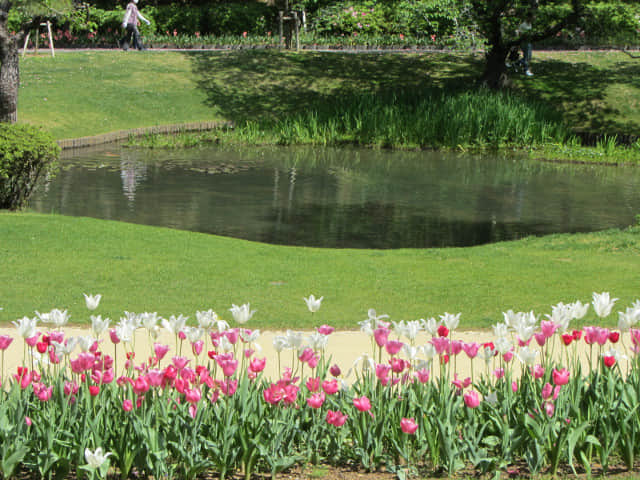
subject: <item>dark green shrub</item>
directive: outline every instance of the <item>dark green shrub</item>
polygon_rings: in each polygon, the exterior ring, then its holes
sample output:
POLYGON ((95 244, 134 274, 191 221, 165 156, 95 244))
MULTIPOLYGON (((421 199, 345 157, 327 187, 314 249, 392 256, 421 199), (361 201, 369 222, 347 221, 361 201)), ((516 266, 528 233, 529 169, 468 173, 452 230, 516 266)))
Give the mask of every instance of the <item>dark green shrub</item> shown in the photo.
POLYGON ((16 210, 25 206, 29 197, 40 180, 55 173, 60 152, 60 148, 51 135, 36 127, 26 125, 0 124, 0 209, 16 210))

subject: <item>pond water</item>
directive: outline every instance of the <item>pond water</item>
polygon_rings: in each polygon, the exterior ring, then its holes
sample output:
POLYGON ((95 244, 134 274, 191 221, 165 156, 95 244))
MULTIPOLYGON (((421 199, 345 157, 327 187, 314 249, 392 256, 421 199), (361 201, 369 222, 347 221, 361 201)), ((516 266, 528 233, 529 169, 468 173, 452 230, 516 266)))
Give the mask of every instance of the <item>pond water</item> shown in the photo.
POLYGON ((220 147, 175 151, 132 149, 112 145, 95 149, 65 153, 60 173, 34 196, 31 206, 36 211, 116 220, 210 233, 276 244, 329 247, 378 248, 466 246, 559 232, 582 232, 629 226, 640 212, 640 169, 629 167, 604 167, 534 162, 512 156, 425 152, 396 152, 358 149, 276 148, 242 148, 220 147))

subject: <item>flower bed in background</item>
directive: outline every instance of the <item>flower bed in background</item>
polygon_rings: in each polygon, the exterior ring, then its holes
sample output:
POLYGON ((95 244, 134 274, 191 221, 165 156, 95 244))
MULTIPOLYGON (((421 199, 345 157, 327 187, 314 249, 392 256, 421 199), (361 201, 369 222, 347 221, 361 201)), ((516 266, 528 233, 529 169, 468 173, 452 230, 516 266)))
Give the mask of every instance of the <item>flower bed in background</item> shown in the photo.
MULTIPOLYGON (((372 346, 354 365, 335 365, 326 353, 334 328, 324 324, 311 333, 290 332, 274 337, 275 359, 260 355, 260 332, 245 327, 255 313, 248 304, 230 308, 238 327, 232 328, 212 310, 199 312, 191 326, 182 314, 165 319, 154 313, 128 313, 111 329, 109 320, 92 315, 92 334, 76 338, 64 334, 68 313, 57 310, 13 322, 24 341, 22 366, 5 373, 4 353, 15 339, 0 335, 2 382, 0 409, 0 469, 5 478, 20 473, 46 477, 85 473, 93 477, 143 475, 183 479, 213 473, 222 478, 241 472, 247 478, 258 471, 275 475, 293 467, 311 464, 347 465, 368 471, 387 470, 402 478, 416 474, 467 472, 525 474, 568 472, 590 474, 594 464, 605 473, 613 465, 633 471, 640 448, 640 366, 637 355, 640 350, 640 300, 618 313, 618 329, 592 326, 572 330, 570 321, 588 316, 590 304, 557 304, 543 319, 532 312, 504 312, 504 321, 494 326, 492 343, 465 342, 456 337, 461 315, 445 313, 439 319, 393 322, 371 309, 360 327, 372 346), (137 355, 136 343, 146 336, 154 344, 151 355, 137 355), (172 345, 155 342, 162 329, 172 333, 172 345), (264 375, 267 362, 276 364, 274 379, 264 375), (469 374, 459 375, 463 357, 471 363, 469 374), (51 324, 44 334, 38 322, 51 324)), ((610 316, 616 300, 604 293, 593 295, 593 311, 598 319, 610 316)), ((322 297, 304 299, 313 315, 321 308, 322 297)), ((90 310, 98 309, 100 297, 85 297, 90 310)))

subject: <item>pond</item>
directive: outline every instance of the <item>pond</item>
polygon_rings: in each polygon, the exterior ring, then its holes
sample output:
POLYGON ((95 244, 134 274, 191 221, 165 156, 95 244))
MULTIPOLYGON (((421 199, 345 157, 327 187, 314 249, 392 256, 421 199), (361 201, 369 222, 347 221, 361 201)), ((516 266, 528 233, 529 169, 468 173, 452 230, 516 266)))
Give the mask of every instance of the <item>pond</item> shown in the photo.
POLYGON ((631 225, 640 211, 640 168, 547 164, 507 155, 475 155, 456 153, 383 151, 351 148, 248 148, 216 147, 175 151, 133 149, 112 145, 94 149, 80 150, 64 154, 59 174, 34 196, 31 207, 40 212, 100 218, 216 234, 274 244, 346 248, 379 248, 468 246, 559 232, 584 232, 631 225))

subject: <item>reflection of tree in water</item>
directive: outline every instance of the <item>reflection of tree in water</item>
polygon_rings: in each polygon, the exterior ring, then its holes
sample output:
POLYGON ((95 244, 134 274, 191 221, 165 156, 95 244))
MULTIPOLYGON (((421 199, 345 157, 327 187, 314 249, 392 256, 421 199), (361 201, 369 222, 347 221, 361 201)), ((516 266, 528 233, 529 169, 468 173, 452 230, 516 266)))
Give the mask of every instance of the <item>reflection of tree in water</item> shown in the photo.
POLYGON ((129 201, 131 207, 135 200, 136 189, 139 184, 147 178, 147 165, 144 163, 137 160, 126 152, 123 151, 121 156, 120 167, 120 172, 122 183, 123 192, 129 201))

